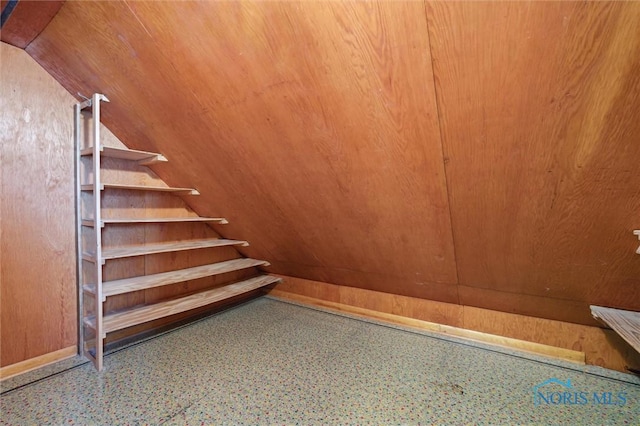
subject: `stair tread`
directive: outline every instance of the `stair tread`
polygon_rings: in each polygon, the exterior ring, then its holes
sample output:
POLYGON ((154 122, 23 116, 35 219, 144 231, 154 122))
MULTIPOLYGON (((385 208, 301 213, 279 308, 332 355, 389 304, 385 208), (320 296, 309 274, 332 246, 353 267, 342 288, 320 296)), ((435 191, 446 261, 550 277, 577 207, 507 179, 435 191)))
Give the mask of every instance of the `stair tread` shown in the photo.
MULTIPOLYGON (((268 265, 268 262, 249 258, 240 258, 211 264, 177 270, 154 274, 134 277, 123 279, 103 282, 103 296, 107 297, 130 292, 177 283, 209 276, 216 275, 262 265, 268 265)), ((91 285, 86 287, 90 289, 91 285)))
MULTIPOLYGON (((162 253, 195 249, 217 247, 235 245, 248 245, 247 241, 223 239, 197 239, 199 240, 178 241, 153 244, 147 244, 107 248, 103 248, 102 253, 102 260, 130 257, 142 255, 162 253)), ((85 259, 92 261, 96 261, 94 252, 88 252, 84 254, 85 259)))
MULTIPOLYGON (((201 307, 246 293, 279 281, 280 278, 268 275, 263 275, 253 278, 183 297, 107 315, 103 320, 104 334, 139 324, 201 307)), ((95 318, 86 318, 85 323, 95 329, 95 318)))

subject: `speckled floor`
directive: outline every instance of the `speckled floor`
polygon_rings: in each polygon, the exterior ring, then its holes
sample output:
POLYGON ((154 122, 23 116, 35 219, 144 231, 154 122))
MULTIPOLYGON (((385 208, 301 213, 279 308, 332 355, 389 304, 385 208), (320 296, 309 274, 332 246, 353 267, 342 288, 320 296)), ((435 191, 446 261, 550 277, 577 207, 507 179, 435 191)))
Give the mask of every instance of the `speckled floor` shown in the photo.
POLYGON ((19 425, 116 424, 316 425, 350 424, 402 425, 407 424, 555 424, 572 425, 605 424, 640 424, 640 382, 639 378, 598 368, 559 362, 548 363, 541 357, 526 356, 481 345, 469 345, 457 340, 333 314, 264 297, 196 323, 108 354, 102 374, 78 358, 2 383, 1 424, 19 425), (558 381, 543 385, 534 393, 534 387, 552 378, 558 381))

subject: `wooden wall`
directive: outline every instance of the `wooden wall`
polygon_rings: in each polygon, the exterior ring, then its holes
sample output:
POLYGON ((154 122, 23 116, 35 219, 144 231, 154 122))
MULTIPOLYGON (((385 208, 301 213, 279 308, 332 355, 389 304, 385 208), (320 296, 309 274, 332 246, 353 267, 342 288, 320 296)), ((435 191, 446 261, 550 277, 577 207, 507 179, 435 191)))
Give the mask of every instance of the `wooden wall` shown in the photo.
POLYGON ((104 90, 115 106, 104 118, 111 129, 133 147, 161 150, 173 164, 153 168, 174 186, 194 182, 203 196, 191 203, 201 215, 221 207, 232 223, 224 230, 241 238, 256 237, 245 253, 270 259, 276 271, 311 275, 316 278, 452 301, 457 301, 455 265, 432 78, 429 52, 422 6, 418 3, 345 4, 337 3, 308 4, 301 8, 295 3, 244 3, 232 2, 123 4, 116 1, 86 4, 66 3, 47 29, 28 47, 28 51, 73 93, 104 90), (95 36, 79 37, 77 22, 85 22, 95 36), (304 47, 306 55, 296 53, 304 47))
POLYGON ((612 330, 604 330, 600 328, 473 307, 421 299, 313 281, 292 277, 282 276, 283 280, 270 293, 280 298, 380 319, 384 321, 393 321, 402 325, 417 326, 413 319, 439 326, 427 327, 418 323, 418 327, 474 340, 571 360, 575 357, 574 351, 582 354, 580 362, 625 372, 630 368, 637 370, 640 366, 640 354, 612 330), (500 336, 519 340, 502 342, 500 336), (448 330, 447 326, 456 327, 460 332, 448 330), (539 348, 536 344, 545 345, 539 348))
POLYGON ((153 169, 172 186, 196 186, 203 196, 188 202, 201 215, 223 214, 232 221, 218 233, 252 241, 244 254, 270 260, 275 273, 400 295, 595 326, 589 312, 589 303, 640 311, 640 263, 632 230, 639 226, 640 176, 634 172, 640 160, 640 43, 638 2, 310 2, 115 2, 65 2, 53 20, 25 49, 71 93, 105 92, 112 101, 104 122, 128 147, 161 151, 171 162, 153 169))
MULTIPOLYGON (((2 142, 0 176, 0 285, 1 367, 11 367, 0 372, 19 370, 15 365, 26 361, 26 369, 38 364, 37 358, 49 363, 57 356, 74 355, 77 343, 77 312, 74 186, 73 109, 74 99, 22 50, 0 42, 2 66, 0 103, 3 114, 0 130, 2 142)), ((104 268, 104 280, 111 280, 232 259, 241 256, 234 248, 226 247, 109 261, 104 268)), ((166 194, 125 191, 113 191, 104 195, 103 218, 139 218, 195 216, 182 199, 166 194)), ((104 228, 103 245, 122 245, 218 236, 206 224, 188 223, 184 224, 131 225, 104 228)), ((169 298, 243 278, 256 272, 250 269, 111 298, 105 306, 106 312, 169 298)), ((147 168, 111 159, 103 159, 103 180, 111 183, 167 185, 147 168)), ((156 321, 109 335, 111 341, 192 316, 193 312, 156 321)), ((122 143, 103 127, 103 144, 122 148, 122 143)), ((111 107, 108 103, 103 105, 103 111, 111 107)))
POLYGON ((77 337, 77 304, 76 281, 73 128, 72 106, 76 101, 22 50, 0 42, 0 81, 0 108, 2 115, 0 122, 1 157, 0 162, 0 288, 1 366, 5 366, 76 345, 77 337))
POLYGON ((486 3, 434 2, 427 5, 433 60, 449 190, 459 284, 459 303, 561 320, 588 323, 587 303, 640 310, 640 258, 635 254, 632 230, 640 224, 640 176, 633 172, 640 159, 640 32, 640 3, 526 2, 492 2, 486 3))

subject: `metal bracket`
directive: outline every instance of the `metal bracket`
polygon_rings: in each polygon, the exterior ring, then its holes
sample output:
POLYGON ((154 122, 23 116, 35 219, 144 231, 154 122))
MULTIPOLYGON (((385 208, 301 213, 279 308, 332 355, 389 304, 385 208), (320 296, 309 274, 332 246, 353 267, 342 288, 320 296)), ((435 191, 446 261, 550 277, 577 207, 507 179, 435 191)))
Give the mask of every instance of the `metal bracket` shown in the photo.
MULTIPOLYGON (((83 99, 85 100, 80 103, 79 103, 81 111, 82 110, 92 107, 93 103, 92 98, 88 98, 79 92, 77 92, 77 95, 83 99)), ((101 94, 95 94, 98 96, 98 100, 105 102, 109 102, 109 100, 105 95, 101 94)))

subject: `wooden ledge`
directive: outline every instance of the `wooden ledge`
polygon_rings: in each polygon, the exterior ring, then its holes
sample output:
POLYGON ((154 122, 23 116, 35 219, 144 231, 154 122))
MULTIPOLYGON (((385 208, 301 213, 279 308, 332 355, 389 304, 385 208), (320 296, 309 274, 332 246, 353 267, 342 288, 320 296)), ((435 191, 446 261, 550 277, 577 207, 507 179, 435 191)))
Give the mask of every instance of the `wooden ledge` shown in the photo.
POLYGON ((638 352, 640 353, 640 312, 623 310, 591 305, 590 307, 593 317, 598 319, 611 328, 617 333, 638 352))
POLYGON ((8 379, 16 376, 54 363, 77 355, 78 350, 76 346, 71 346, 56 351, 33 358, 13 364, 0 368, 0 381, 8 379))
POLYGON ((511 338, 450 326, 401 316, 334 302, 332 302, 282 291, 277 289, 270 290, 269 295, 285 300, 295 301, 300 303, 346 313, 368 319, 373 319, 430 332, 464 339, 476 342, 485 343, 505 348, 577 363, 584 366, 586 357, 584 352, 577 351, 511 338))

